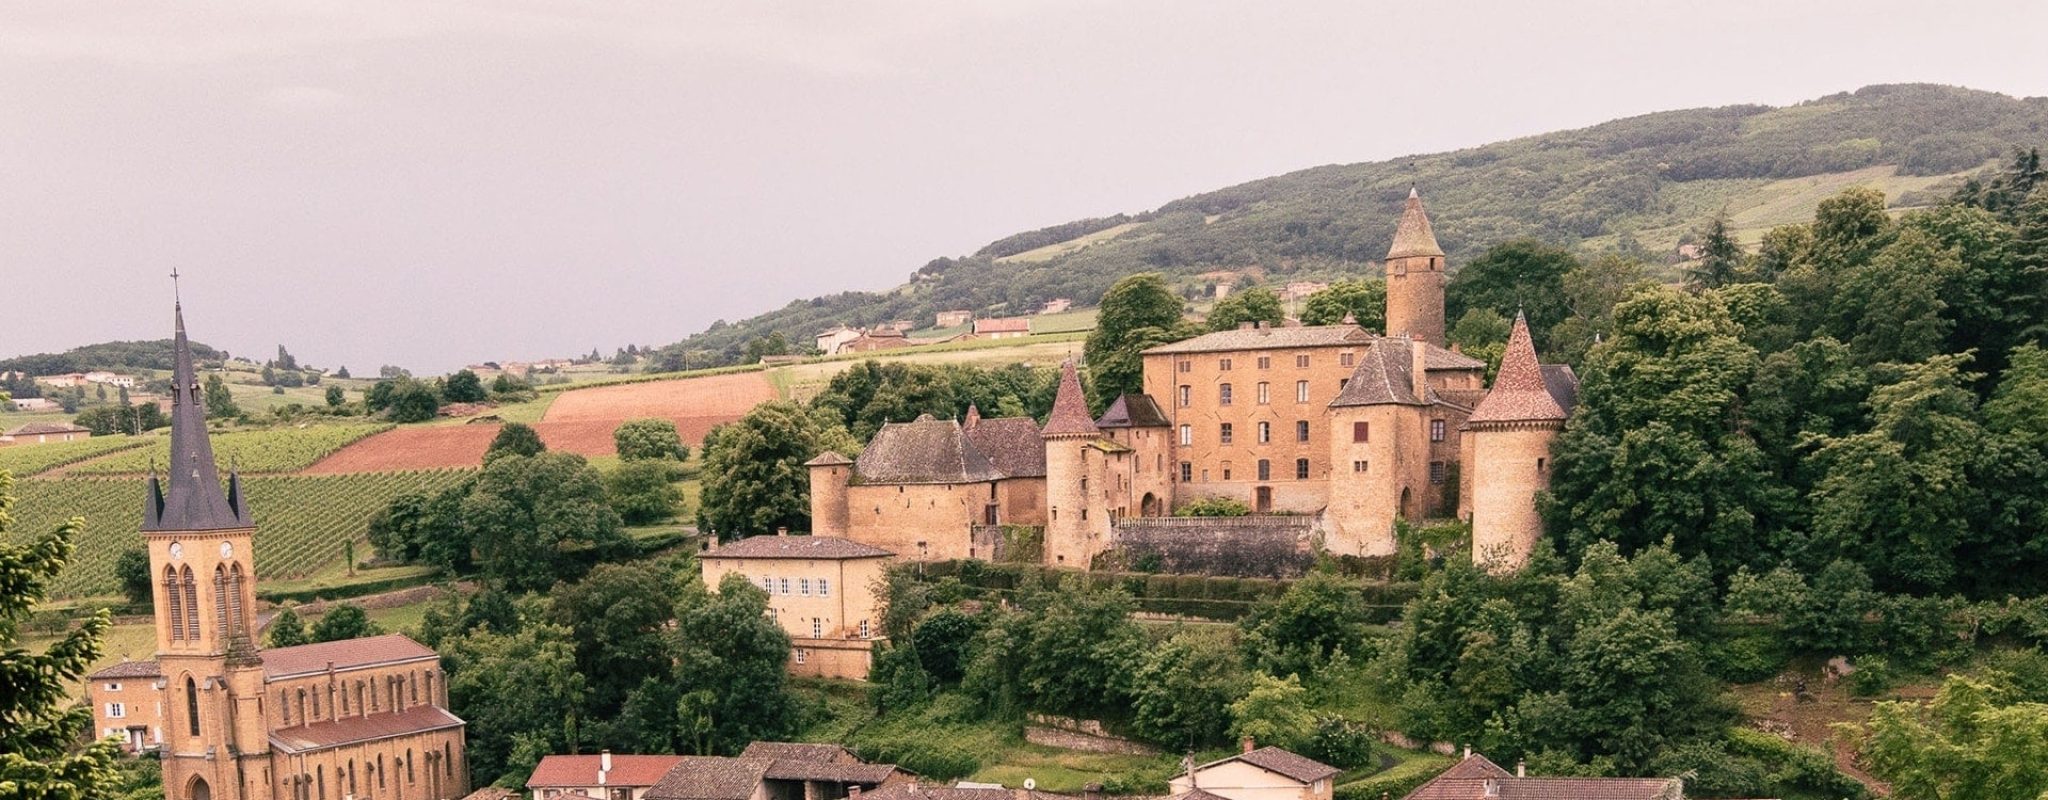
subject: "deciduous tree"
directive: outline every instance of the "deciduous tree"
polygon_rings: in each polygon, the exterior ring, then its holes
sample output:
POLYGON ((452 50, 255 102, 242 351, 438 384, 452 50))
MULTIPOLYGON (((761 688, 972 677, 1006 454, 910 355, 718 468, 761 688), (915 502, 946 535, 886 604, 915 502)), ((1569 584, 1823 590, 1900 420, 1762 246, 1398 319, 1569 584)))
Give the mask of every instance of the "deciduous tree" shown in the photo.
POLYGON ((613 436, 617 453, 622 460, 669 459, 680 463, 688 458, 688 448, 683 444, 673 420, 659 418, 646 418, 627 421, 619 425, 614 431, 613 436))
POLYGON ((607 503, 601 476, 579 455, 549 452, 533 456, 504 455, 484 467, 474 488, 461 503, 461 516, 485 576, 511 591, 543 590, 558 580, 575 577, 580 560, 566 557, 573 551, 591 549, 599 560, 620 553, 631 544, 620 529, 620 519, 607 503))

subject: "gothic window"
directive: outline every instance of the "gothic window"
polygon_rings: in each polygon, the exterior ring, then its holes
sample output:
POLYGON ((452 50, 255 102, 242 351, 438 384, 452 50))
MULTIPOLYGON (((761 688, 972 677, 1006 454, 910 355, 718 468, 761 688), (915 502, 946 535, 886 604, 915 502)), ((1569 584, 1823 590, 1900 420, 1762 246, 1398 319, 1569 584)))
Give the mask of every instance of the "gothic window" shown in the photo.
POLYGON ((442 761, 444 768, 444 773, 448 776, 452 777, 453 773, 452 764, 452 749, 449 743, 444 742, 443 746, 442 761))
POLYGON ((200 639, 199 618, 199 607, 196 588, 196 582, 189 565, 182 568, 180 576, 184 595, 185 627, 188 639, 200 639))
POLYGON ((173 640, 182 640, 186 638, 184 624, 182 595, 176 571, 173 567, 166 566, 164 577, 165 595, 167 599, 168 616, 170 624, 170 635, 173 640))
POLYGON ((411 672, 409 684, 410 688, 410 703, 417 704, 420 702, 419 693, 419 686, 418 671, 411 672))
POLYGON ((215 629, 218 642, 224 642, 229 632, 229 618, 227 581, 225 566, 217 564, 213 580, 215 595, 215 629))
POLYGON ((324 765, 320 765, 316 767, 316 779, 318 790, 318 796, 319 800, 326 800, 326 796, 324 776, 324 765))
POLYGON ((376 771, 378 787, 380 789, 385 788, 385 773, 384 756, 381 752, 377 758, 377 764, 376 771))
POLYGON ((185 682, 186 705, 188 734, 195 737, 200 735, 200 707, 198 690, 195 680, 188 676, 185 682))
POLYGON ((405 759, 405 764, 408 783, 417 783, 416 774, 414 770, 413 750, 408 748, 405 759))
POLYGON ((245 578, 241 565, 237 562, 230 568, 228 585, 229 593, 228 606, 230 617, 231 630, 238 634, 246 634, 247 630, 242 602, 245 578))
POLYGON ((1297 480, 1307 480, 1310 476, 1310 459, 1300 458, 1295 461, 1295 476, 1297 480))
POLYGON ((289 697, 286 691, 280 689, 278 705, 281 710, 281 721, 285 726, 290 726, 291 715, 291 711, 289 703, 289 697))

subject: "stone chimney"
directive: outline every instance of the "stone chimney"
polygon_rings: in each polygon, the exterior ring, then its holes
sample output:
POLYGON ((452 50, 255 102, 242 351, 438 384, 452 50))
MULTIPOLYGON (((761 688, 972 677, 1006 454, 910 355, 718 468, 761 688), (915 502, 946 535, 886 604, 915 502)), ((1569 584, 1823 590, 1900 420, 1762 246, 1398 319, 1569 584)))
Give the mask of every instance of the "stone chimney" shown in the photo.
POLYGON ((789 530, 786 526, 777 528, 776 535, 780 537, 787 537, 789 534, 789 530))
POLYGON ((1256 749, 1256 744, 1253 737, 1248 735, 1241 738, 1241 753, 1249 753, 1256 749))
POLYGON ((1526 777, 1526 763, 1522 760, 1518 760, 1516 764, 1515 775, 1518 778, 1522 778, 1526 777))
POLYGON ((1426 363, 1428 346, 1424 340, 1411 334, 1410 341, 1412 391, 1418 401, 1426 402, 1428 396, 1426 363))

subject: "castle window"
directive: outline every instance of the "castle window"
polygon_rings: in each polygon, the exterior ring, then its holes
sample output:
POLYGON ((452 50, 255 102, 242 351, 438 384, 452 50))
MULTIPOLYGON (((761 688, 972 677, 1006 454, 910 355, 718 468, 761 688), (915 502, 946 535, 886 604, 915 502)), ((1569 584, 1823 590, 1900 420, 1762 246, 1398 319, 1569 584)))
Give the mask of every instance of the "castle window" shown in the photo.
POLYGON ((1295 423, 1297 442, 1308 442, 1310 437, 1310 426, 1308 421, 1304 420, 1300 420, 1295 423))
POLYGON ((105 686, 106 691, 115 692, 120 691, 123 685, 119 683, 107 683, 105 686))
POLYGON ((800 648, 794 651, 794 662, 797 664, 803 664, 807 662, 808 651, 800 648))
POLYGON ((109 703, 106 707, 106 717, 117 719, 125 717, 125 706, 121 703, 109 703))
POLYGON ((1352 434, 1354 443, 1360 443, 1369 442, 1369 422, 1361 421, 1355 421, 1352 427, 1352 434))
POLYGON ((1262 444, 1271 442, 1271 427, 1270 422, 1262 421, 1257 423, 1257 441, 1262 444))
POLYGON ((384 756, 381 752, 377 758, 377 764, 375 772, 377 776, 377 784, 379 789, 385 788, 385 773, 384 756))
POLYGON ((1271 479, 1271 474, 1270 461, 1266 459, 1259 459, 1256 464, 1257 479, 1261 481, 1266 481, 1271 479))
POLYGON ((452 777, 453 773, 452 758, 452 746, 445 741, 443 745, 442 761, 445 775, 452 777))
POLYGON ((1300 354, 1295 356, 1295 366, 1298 368, 1305 368, 1309 367, 1310 361, 1310 356, 1305 354, 1300 354))
POLYGON ((1228 383, 1219 384, 1219 404, 1226 406, 1231 405, 1233 401, 1233 385, 1228 383))
POLYGON ((1446 421, 1441 419, 1434 419, 1430 421, 1430 441, 1435 442, 1441 442, 1445 440, 1447 428, 1446 421))
POLYGON ((812 638, 822 638, 823 631, 822 620, 819 618, 813 618, 811 621, 811 628, 812 638))
POLYGON ((1309 382, 1305 380, 1296 381, 1296 403, 1305 403, 1309 402, 1309 382))
POLYGON ((1192 481, 1192 467, 1191 462, 1184 461, 1179 463, 1179 479, 1184 482, 1192 481))
POLYGON ((1261 356, 1256 359, 1257 368, 1262 370, 1270 368, 1270 357, 1265 356, 1261 356))
POLYGON ((1538 457, 1540 458, 1537 461, 1537 466, 1539 473, 1545 470, 1546 460, 1547 459, 1538 457))
POLYGON ((1232 477, 1232 466, 1231 462, 1225 461, 1220 463, 1221 476, 1223 480, 1230 480, 1232 477))
POLYGON ((817 595, 821 597, 829 596, 829 586, 828 579, 820 578, 817 582, 817 595))
POLYGON ((1176 362, 1177 371, 1183 373, 1191 372, 1192 367, 1191 360, 1183 359, 1176 362))
POLYGON ((1218 367, 1219 371, 1228 371, 1232 369, 1232 359, 1228 358, 1220 358, 1218 367))
POLYGON ((1270 397, 1269 384, 1265 382, 1259 382, 1257 385, 1257 403, 1260 405, 1266 405, 1270 403, 1270 397))
POLYGON ((1429 481, 1433 484, 1441 484, 1445 482, 1447 470, 1445 462, 1439 461, 1430 462, 1429 471, 1429 481))
POLYGON ((1340 366, 1349 367, 1354 365, 1355 359, 1355 354, 1349 351, 1340 353, 1340 366))
POLYGON ((779 578, 779 594, 785 595, 785 596, 790 594, 790 581, 787 577, 779 578))
POLYGON ((1355 473, 1366 473, 1368 470, 1368 462, 1361 460, 1359 461, 1354 461, 1352 465, 1355 473))
POLYGON ((1339 392, 1345 389, 1348 385, 1348 378, 1340 378, 1337 383, 1337 388, 1339 392))
POLYGON ((1295 463, 1295 476, 1297 480, 1307 480, 1310 476, 1310 461, 1305 458, 1298 458, 1295 463))
POLYGON ((319 800, 325 800, 326 796, 324 775, 325 775, 324 765, 318 765, 316 769, 318 796, 319 800))
POLYGON ((760 584, 763 591, 770 594, 774 594, 774 581, 772 577, 763 576, 760 580, 760 584))
POLYGON ((811 595, 810 579, 806 578, 800 578, 798 582, 799 595, 807 597, 811 595))
POLYGON ((185 626, 187 638, 195 640, 200 639, 199 613, 200 613, 196 590, 196 582, 189 564, 181 569, 181 580, 184 596, 185 626))
POLYGON ((858 636, 862 639, 866 639, 871 637, 871 628, 868 620, 862 618, 858 625, 858 636))
POLYGON ((1191 405, 1191 386, 1187 385, 1180 385, 1178 388, 1178 406, 1185 409, 1191 405))
POLYGON ((1179 444, 1183 446, 1190 446, 1192 443, 1192 429, 1191 425, 1185 424, 1179 425, 1179 444))
POLYGON ((1225 445, 1229 445, 1233 443, 1234 431, 1232 423, 1221 423, 1219 433, 1220 444, 1225 445))
POLYGON ((188 736, 200 736, 200 710, 198 692, 195 680, 188 676, 185 682, 185 691, 187 703, 188 736))

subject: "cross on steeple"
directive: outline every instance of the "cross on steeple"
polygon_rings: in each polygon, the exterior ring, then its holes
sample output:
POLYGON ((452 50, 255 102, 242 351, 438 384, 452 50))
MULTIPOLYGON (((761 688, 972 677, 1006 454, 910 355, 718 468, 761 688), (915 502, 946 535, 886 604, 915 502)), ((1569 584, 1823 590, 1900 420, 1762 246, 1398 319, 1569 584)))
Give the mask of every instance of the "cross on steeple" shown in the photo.
POLYGON ((174 288, 174 302, 181 302, 181 294, 179 288, 179 281, 180 275, 175 266, 169 276, 173 280, 174 288))

